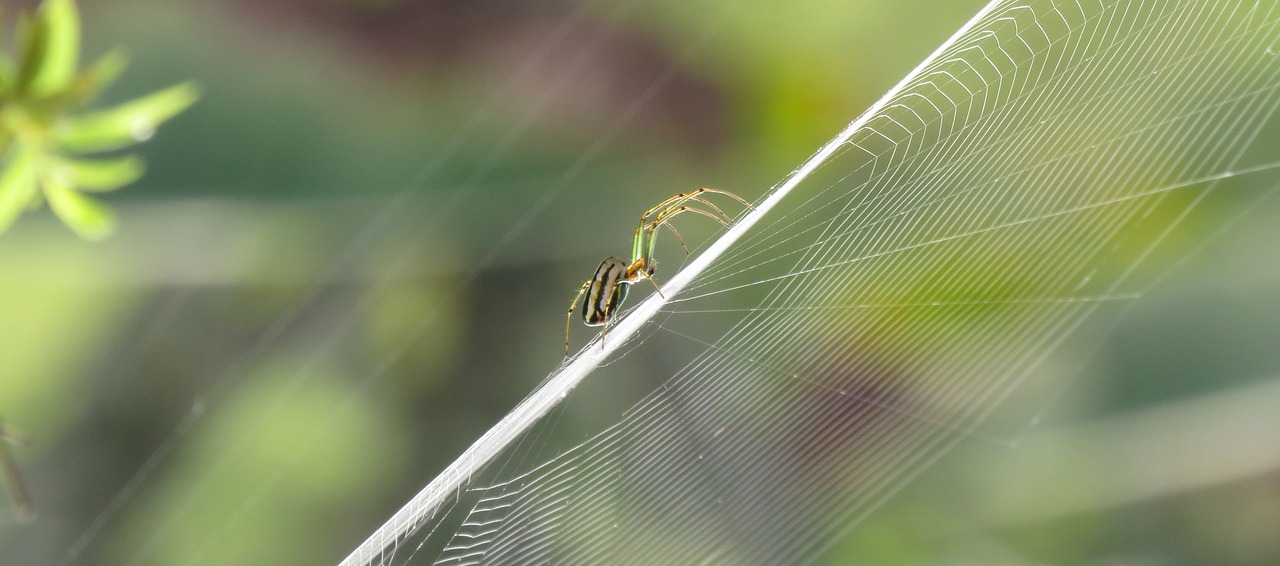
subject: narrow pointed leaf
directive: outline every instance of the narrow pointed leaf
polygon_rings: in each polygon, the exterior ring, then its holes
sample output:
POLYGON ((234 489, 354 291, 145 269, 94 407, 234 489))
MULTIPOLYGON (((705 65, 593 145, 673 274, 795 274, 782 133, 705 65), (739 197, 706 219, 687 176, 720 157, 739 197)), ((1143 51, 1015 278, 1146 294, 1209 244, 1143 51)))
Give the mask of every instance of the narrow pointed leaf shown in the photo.
POLYGON ((44 194, 54 212, 74 231, 83 238, 89 240, 102 240, 113 233, 117 223, 115 215, 104 205, 93 199, 78 192, 46 175, 44 180, 44 194))
POLYGON ((78 11, 73 0, 45 0, 37 12, 36 19, 37 25, 42 31, 38 40, 43 44, 32 47, 42 52, 38 64, 32 69, 27 90, 33 96, 44 97, 61 91, 70 85, 75 76, 78 65, 80 42, 80 24, 78 11))
POLYGON ((91 77, 96 82, 105 86, 115 81, 129 62, 129 57, 122 49, 113 49, 100 57, 92 63, 86 71, 86 75, 91 77))
POLYGON ((17 153, 0 175, 0 232, 6 230, 16 218, 32 201, 36 196, 36 175, 34 160, 29 152, 23 151, 17 153))
POLYGON ((33 17, 27 13, 21 13, 18 20, 17 28, 18 44, 21 50, 17 68, 15 89, 20 93, 26 91, 36 75, 43 66, 47 50, 47 39, 48 31, 43 18, 33 17))
POLYGON ((198 90, 193 83, 187 82, 176 85, 112 108, 88 114, 69 120, 61 125, 56 134, 59 142, 64 149, 76 152, 102 151, 121 148, 149 139, 160 124, 186 109, 198 99, 198 90))
POLYGON ((7 53, 0 53, 0 97, 9 98, 14 90, 16 79, 16 70, 13 63, 7 53))
POLYGON ((107 53, 92 63, 80 76, 78 88, 82 91, 79 95, 86 101, 91 99, 115 81, 123 71, 129 62, 129 58, 122 50, 116 49, 107 53))
POLYGON ((139 156, 132 155, 124 157, 103 159, 63 159, 58 162, 54 173, 60 181, 77 189, 91 191, 109 191, 131 184, 141 177, 145 169, 143 160, 139 156))

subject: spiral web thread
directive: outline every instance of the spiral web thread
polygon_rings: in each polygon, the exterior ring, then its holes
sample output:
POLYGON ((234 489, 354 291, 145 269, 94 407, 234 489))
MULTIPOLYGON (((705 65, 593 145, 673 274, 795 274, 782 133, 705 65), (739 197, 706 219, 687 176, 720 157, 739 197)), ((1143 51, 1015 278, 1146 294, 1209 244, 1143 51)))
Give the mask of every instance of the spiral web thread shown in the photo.
POLYGON ((418 551, 431 545, 399 541, 371 562, 435 561, 446 564, 796 563, 811 560, 962 439, 976 434, 983 420, 1098 309, 1139 299, 1178 259, 1169 242, 1206 237, 1215 209, 1246 210, 1258 196, 1223 180, 1274 172, 1275 165, 1237 164, 1275 112, 1280 75, 1277 41, 1280 8, 1270 2, 1079 1, 994 2, 838 139, 834 150, 809 163, 802 183, 785 183, 739 225, 738 239, 694 277, 672 279, 664 303, 654 297, 628 315, 652 320, 650 336, 627 344, 626 357, 664 356, 679 369, 613 425, 573 448, 526 470, 507 464, 486 469, 485 485, 468 475, 470 508, 459 526, 427 518, 426 536, 446 539, 442 553, 418 551), (689 356, 657 349, 664 334, 696 346, 689 356))

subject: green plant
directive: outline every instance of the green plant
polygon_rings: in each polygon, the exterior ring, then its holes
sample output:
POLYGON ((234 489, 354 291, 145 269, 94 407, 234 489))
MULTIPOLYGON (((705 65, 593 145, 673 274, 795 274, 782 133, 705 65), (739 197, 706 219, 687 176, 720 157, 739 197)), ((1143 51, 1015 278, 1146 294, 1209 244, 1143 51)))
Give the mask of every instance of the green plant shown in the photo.
POLYGON ((75 0, 45 0, 34 14, 21 14, 18 23, 17 58, 0 52, 0 176, 0 233, 9 227, 21 212, 47 203, 65 224, 85 239, 96 240, 109 236, 117 226, 113 212, 86 193, 112 191, 136 181, 143 174, 143 160, 137 155, 86 158, 81 156, 122 149, 151 138, 157 126, 191 106, 199 96, 196 87, 188 81, 110 108, 83 111, 124 70, 127 58, 119 51, 111 51, 83 70, 79 70, 80 20, 75 0))

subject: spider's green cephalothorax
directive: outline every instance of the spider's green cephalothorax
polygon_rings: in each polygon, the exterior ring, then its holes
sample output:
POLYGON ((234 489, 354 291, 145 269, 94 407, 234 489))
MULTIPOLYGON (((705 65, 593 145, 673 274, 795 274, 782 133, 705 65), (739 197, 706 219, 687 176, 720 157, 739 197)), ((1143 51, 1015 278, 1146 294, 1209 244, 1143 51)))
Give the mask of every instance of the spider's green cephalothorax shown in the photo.
POLYGON ((584 282, 567 311, 565 346, 567 355, 569 347, 569 328, 574 307, 581 297, 581 316, 586 326, 605 326, 610 322, 626 297, 629 286, 642 278, 649 280, 661 296, 661 291, 652 277, 657 267, 652 258, 656 243, 656 234, 660 225, 669 228, 688 254, 687 248, 682 238, 668 220, 683 212, 694 212, 714 219, 727 227, 731 219, 723 210, 700 196, 707 192, 728 196, 751 208, 747 201, 729 192, 704 187, 692 192, 672 196, 646 211, 641 217, 639 225, 634 234, 631 264, 614 257, 606 258, 600 265, 592 279, 584 282), (701 203, 712 211, 689 206, 690 202, 701 203))

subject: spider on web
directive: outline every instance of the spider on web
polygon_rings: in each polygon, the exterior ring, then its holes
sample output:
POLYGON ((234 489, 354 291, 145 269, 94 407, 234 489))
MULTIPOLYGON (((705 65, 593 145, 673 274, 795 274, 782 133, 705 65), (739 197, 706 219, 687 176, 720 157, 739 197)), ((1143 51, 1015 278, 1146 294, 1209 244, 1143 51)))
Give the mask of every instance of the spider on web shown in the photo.
MULTIPOLYGON (((569 332, 574 309, 581 298, 581 317, 587 326, 607 326, 627 296, 629 286, 643 278, 649 281, 661 297, 663 293, 652 277, 656 270, 656 264, 653 258, 658 228, 665 225, 675 236, 687 255, 689 251, 679 233, 669 220, 685 212, 693 212, 713 219, 727 227, 732 220, 722 209, 704 198, 705 193, 729 196, 750 209, 755 209, 746 200, 730 192, 704 187, 691 192, 678 194, 664 200, 643 213, 633 238, 632 262, 628 263, 615 257, 609 257, 602 261, 592 278, 582 284, 566 313, 565 354, 569 354, 569 332), (691 206, 691 202, 707 206, 711 211, 691 206)), ((601 328, 602 348, 605 329, 601 328)))

